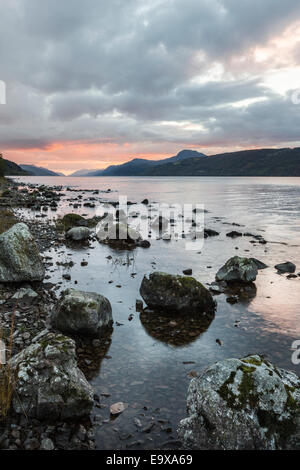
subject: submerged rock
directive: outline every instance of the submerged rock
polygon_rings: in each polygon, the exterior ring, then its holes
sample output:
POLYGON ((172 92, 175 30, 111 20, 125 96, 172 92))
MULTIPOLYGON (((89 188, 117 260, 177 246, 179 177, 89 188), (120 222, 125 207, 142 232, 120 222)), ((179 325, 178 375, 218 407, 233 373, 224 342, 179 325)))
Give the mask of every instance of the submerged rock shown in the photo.
POLYGON ((12 358, 11 365, 16 374, 16 382, 13 403, 13 407, 16 413, 43 420, 50 420, 82 417, 89 414, 93 405, 93 390, 78 367, 76 361, 74 340, 45 330, 34 338, 31 345, 12 358))
POLYGON ((228 359, 217 363, 208 368, 201 376, 191 381, 188 392, 187 405, 188 417, 180 422, 178 429, 178 435, 185 447, 196 449, 254 449, 258 450, 289 449, 300 449, 300 380, 298 376, 291 372, 279 369, 259 356, 250 356, 243 359, 228 359))
POLYGON ((90 238, 92 232, 91 231, 89 228, 80 226, 81 227, 74 227, 67 231, 66 234, 66 238, 73 241, 77 242, 84 241, 90 238))
POLYGON ((7 231, 0 235, 0 282, 43 281, 45 274, 45 269, 36 244, 26 224, 22 223, 16 224, 7 231))
POLYGON ((236 282, 249 283, 255 281, 258 273, 258 268, 256 263, 253 259, 249 258, 243 258, 236 256, 229 259, 221 269, 217 272, 216 277, 216 281, 236 282))
POLYGON ((215 308, 215 303, 210 293, 202 284, 192 277, 173 275, 161 272, 155 272, 144 276, 140 289, 140 293, 149 308, 158 311, 172 312, 181 314, 190 313, 194 313, 201 314, 214 312, 215 308))
POLYGON ((53 327, 63 332, 74 334, 92 335, 94 336, 99 335, 107 329, 111 328, 113 322, 111 304, 105 297, 96 293, 79 291, 74 289, 69 289, 63 292, 56 308, 52 315, 51 322, 53 327))
POLYGON ((296 265, 294 263, 290 262, 287 262, 283 263, 275 265, 275 269, 281 273, 295 273, 296 269, 296 265))

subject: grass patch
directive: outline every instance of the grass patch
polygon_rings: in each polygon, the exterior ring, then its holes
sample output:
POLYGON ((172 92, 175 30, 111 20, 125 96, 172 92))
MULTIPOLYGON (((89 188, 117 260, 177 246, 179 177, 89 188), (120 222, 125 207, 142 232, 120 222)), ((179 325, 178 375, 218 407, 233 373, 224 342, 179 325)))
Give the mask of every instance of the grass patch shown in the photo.
POLYGON ((15 375, 13 370, 11 369, 10 360, 12 356, 13 342, 13 334, 14 330, 16 306, 13 312, 12 317, 10 331, 7 337, 5 336, 2 328, 0 326, 0 420, 2 421, 6 419, 11 406, 12 398, 15 386, 15 375))

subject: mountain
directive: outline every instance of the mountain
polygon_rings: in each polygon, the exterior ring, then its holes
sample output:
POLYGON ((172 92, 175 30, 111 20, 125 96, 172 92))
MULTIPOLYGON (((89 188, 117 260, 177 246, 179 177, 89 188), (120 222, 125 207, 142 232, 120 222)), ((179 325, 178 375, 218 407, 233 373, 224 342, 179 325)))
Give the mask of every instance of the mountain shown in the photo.
POLYGON ((77 171, 67 176, 74 177, 76 177, 91 176, 88 174, 92 173, 94 173, 101 170, 93 169, 82 169, 77 171))
POLYGON ((3 161, 4 163, 4 175, 9 176, 22 176, 29 175, 29 173, 22 169, 20 166, 13 162, 4 159, 3 161))
POLYGON ((34 176, 65 176, 61 173, 58 173, 47 169, 42 167, 38 167, 34 165, 31 165, 23 164, 19 166, 21 167, 21 168, 30 174, 34 176))
POLYGON ((158 165, 148 170, 146 176, 300 176, 300 148, 284 148, 280 149, 266 149, 250 150, 226 153, 200 158, 190 158, 175 162, 171 162, 163 165, 158 165))
POLYGON ((140 176, 147 175, 150 170, 154 167, 163 166, 169 163, 174 163, 178 162, 183 161, 190 158, 199 158, 205 157, 205 155, 196 151, 188 150, 183 150, 175 156, 171 157, 161 160, 149 160, 138 158, 136 158, 130 161, 120 165, 112 165, 103 170, 98 170, 85 175, 88 176, 140 176))

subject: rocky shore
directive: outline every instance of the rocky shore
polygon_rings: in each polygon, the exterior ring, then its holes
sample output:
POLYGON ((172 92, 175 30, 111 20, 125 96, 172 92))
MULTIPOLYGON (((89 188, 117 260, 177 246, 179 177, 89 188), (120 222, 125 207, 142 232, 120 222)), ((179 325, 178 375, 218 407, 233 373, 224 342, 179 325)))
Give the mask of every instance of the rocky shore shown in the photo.
MULTIPOLYGON (((0 191, 0 323, 1 338, 8 344, 12 340, 6 368, 0 369, 0 386, 8 366, 14 390, 10 411, 0 422, 0 449, 95 449, 95 428, 90 416, 93 409, 101 409, 102 399, 88 381, 93 369, 93 356, 103 359, 107 353, 114 322, 114 313, 109 299, 105 295, 71 288, 59 293, 56 285, 50 282, 53 259, 44 253, 49 249, 66 251, 68 247, 85 246, 96 240, 117 250, 147 249, 152 245, 126 223, 117 222, 115 229, 121 240, 117 242, 107 233, 101 236, 102 226, 96 234, 95 228, 102 221, 102 216, 85 217, 75 213, 54 217, 63 199, 73 209, 92 208, 112 191, 92 190, 80 191, 72 188, 72 196, 68 197, 69 188, 17 184, 11 181, 2 181, 0 191), (49 214, 55 214, 50 223, 49 214)), ((297 375, 278 369, 259 355, 241 359, 229 359, 211 366, 203 375, 193 379, 188 392, 188 417, 179 423, 178 438, 161 443, 162 448, 278 449, 299 448, 300 416, 300 383, 297 375)), ((195 337, 206 329, 215 316, 218 295, 225 292, 229 304, 239 302, 241 297, 252 297, 258 272, 268 267, 256 258, 233 256, 216 272, 215 281, 205 286, 192 277, 192 270, 187 268, 182 275, 156 271, 150 274, 146 273, 140 287, 141 300, 136 303, 142 323, 150 332, 157 316, 161 317, 159 331, 153 334, 159 339, 161 330, 173 340, 174 330, 179 324, 195 337)), ((293 262, 281 262, 274 267, 280 275, 286 274, 288 279, 300 277, 293 262)), ((268 243, 262 236, 246 232, 230 231, 227 238, 250 237, 252 242, 264 245, 268 243)), ((152 420, 145 427, 136 420, 135 427, 147 435, 155 425, 152 420)), ((220 233, 206 228, 204 238, 217 237, 220 233)), ((161 230, 164 221, 159 219, 153 221, 153 230, 161 230)), ((119 412, 111 407, 111 415, 123 413, 123 403, 119 412)), ((184 345, 185 341, 180 334, 175 337, 184 345)), ((146 205, 150 202, 145 199, 142 203, 146 205)), ((89 264, 83 260, 83 267, 89 264)))

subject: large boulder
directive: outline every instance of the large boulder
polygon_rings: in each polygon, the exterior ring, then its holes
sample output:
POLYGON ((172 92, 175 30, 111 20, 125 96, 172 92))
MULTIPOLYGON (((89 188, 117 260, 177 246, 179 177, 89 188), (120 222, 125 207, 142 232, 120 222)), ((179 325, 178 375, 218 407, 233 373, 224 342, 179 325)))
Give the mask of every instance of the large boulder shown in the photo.
POLYGON ((82 226, 78 226, 80 227, 74 227, 67 231, 66 234, 66 238, 69 240, 76 242, 81 242, 89 239, 92 233, 90 229, 86 227, 82 226))
POLYGON ((43 281, 45 274, 45 269, 36 244, 27 226, 23 223, 16 224, 7 231, 0 235, 0 282, 43 281))
POLYGON ((244 258, 236 256, 229 259, 221 269, 217 272, 216 277, 216 281, 225 281, 229 283, 235 282, 250 283, 256 280, 258 272, 258 267, 255 261, 251 258, 244 258))
POLYGON ((58 221, 63 225, 63 226, 66 231, 74 227, 83 227, 88 225, 88 223, 86 219, 78 214, 70 213, 65 215, 64 216, 61 220, 58 221))
POLYGON ((75 343, 71 338, 45 330, 32 340, 32 344, 11 359, 11 366, 16 375, 16 383, 13 401, 13 407, 16 413, 43 420, 50 420, 81 417, 89 414, 93 405, 93 390, 76 364, 75 343))
POLYGON ((157 311, 183 314, 187 313, 196 314, 212 313, 215 309, 215 303, 209 291, 199 282, 192 277, 173 275, 161 272, 155 272, 144 276, 140 289, 140 293, 149 308, 157 311))
POLYGON ((107 222, 103 222, 98 225, 96 231, 96 236, 100 242, 116 248, 126 249, 129 248, 134 248, 142 243, 142 238, 139 232, 125 223, 120 222, 116 223, 109 221, 107 222))
POLYGON ((74 289, 68 289, 62 293, 59 301, 52 315, 51 322, 53 327, 65 333, 89 335, 98 336, 107 329, 111 328, 113 322, 111 305, 109 301, 103 296, 95 293, 79 291, 74 289))
POLYGON ((300 449, 300 378, 291 372, 277 368, 273 365, 259 356, 250 356, 243 359, 228 359, 210 366, 200 377, 192 379, 188 390, 187 407, 188 417, 179 422, 178 435, 185 448, 202 449, 270 449, 300 449))

